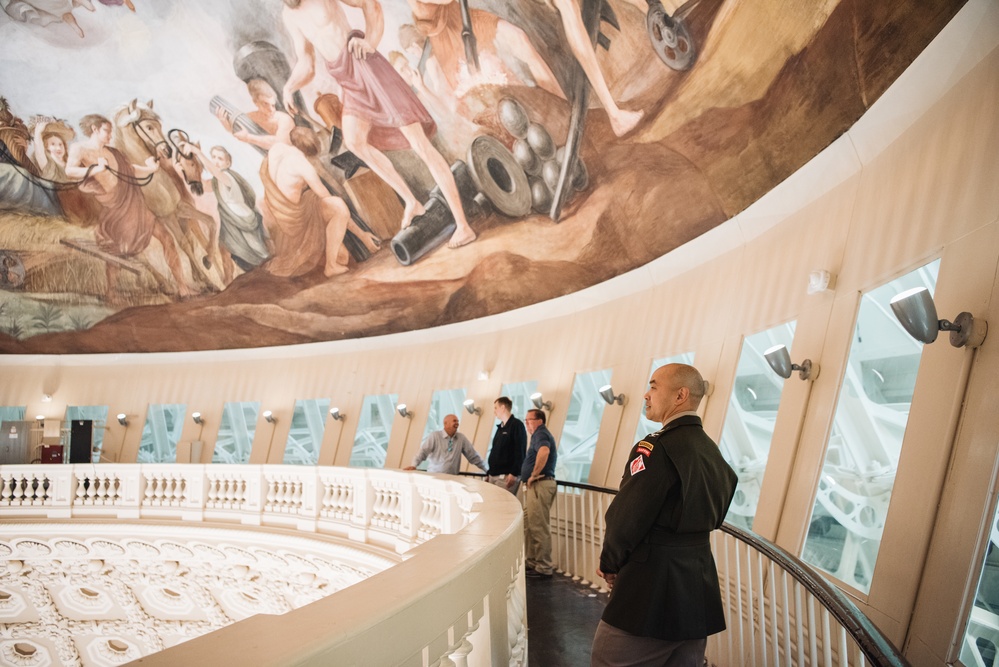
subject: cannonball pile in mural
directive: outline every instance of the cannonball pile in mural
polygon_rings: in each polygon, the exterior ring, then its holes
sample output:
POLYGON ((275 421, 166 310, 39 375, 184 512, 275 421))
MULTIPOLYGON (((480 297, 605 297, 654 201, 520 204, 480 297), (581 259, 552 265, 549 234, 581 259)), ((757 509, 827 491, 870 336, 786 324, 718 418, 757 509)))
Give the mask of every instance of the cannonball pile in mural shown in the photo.
POLYGON ((76 353, 173 351, 270 346, 365 337, 440 326, 505 312, 584 289, 654 260, 737 214, 829 145, 862 115, 960 8, 960 1, 858 3, 698 0, 672 4, 655 0, 366 0, 360 3, 325 0, 0 0, 0 353, 76 353))

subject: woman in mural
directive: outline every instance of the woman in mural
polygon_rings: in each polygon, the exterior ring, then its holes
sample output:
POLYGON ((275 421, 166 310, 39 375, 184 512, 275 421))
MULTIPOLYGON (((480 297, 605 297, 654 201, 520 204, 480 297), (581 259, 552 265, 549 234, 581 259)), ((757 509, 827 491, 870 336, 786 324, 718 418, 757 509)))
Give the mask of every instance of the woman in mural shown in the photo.
POLYGON ((183 143, 179 149, 185 153, 196 155, 212 176, 209 183, 217 201, 217 212, 220 222, 219 240, 224 249, 223 258, 227 284, 231 282, 233 270, 230 266, 234 261, 242 271, 249 271, 264 262, 269 257, 261 215, 256 209, 256 194, 247 180, 232 169, 232 156, 224 146, 215 146, 210 149, 210 157, 205 155, 197 144, 183 143))
MULTIPOLYGON (((69 145, 77 134, 65 121, 41 117, 35 119, 33 130, 33 158, 42 178, 57 184, 67 183, 71 180, 65 171, 69 152, 69 145)), ((74 224, 89 225, 95 221, 96 211, 95 203, 86 195, 74 187, 58 189, 56 192, 66 218, 74 224)))
POLYGON ((57 216, 62 213, 57 199, 36 179, 39 175, 38 168, 30 158, 28 149, 31 138, 31 134, 21 118, 12 112, 5 98, 0 97, 0 211, 14 211, 49 216, 57 216))

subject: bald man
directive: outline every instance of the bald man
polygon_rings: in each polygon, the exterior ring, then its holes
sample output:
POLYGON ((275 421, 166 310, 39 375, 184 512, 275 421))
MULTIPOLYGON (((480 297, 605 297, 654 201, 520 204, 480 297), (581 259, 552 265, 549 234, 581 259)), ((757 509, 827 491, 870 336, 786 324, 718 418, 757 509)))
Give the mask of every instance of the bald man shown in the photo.
POLYGON ((415 470, 424 460, 428 460, 427 471, 435 473, 458 474, 462 455, 472 464, 486 472, 486 467, 482 458, 474 449, 470 441, 463 434, 458 433, 459 419, 454 413, 445 416, 442 430, 430 433, 423 442, 420 449, 411 466, 406 467, 405 470, 415 470))
POLYGON ((611 597, 596 631, 592 652, 592 666, 629 665, 696 667, 703 665, 707 637, 726 629, 717 572, 709 544, 709 533, 721 526, 738 484, 736 474, 724 460, 717 445, 704 432, 696 410, 704 394, 704 381, 695 367, 673 363, 655 370, 644 398, 647 418, 663 423, 663 428, 637 443, 629 455, 620 489, 605 515, 607 525, 598 573, 611 589, 611 597))

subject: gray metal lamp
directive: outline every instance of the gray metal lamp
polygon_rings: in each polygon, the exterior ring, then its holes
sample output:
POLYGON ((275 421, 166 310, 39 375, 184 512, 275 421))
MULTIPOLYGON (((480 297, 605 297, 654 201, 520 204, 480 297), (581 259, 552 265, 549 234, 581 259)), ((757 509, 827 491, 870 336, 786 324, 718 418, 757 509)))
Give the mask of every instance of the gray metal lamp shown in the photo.
POLYGON ((474 399, 469 398, 464 401, 463 405, 465 409, 469 414, 476 415, 482 415, 482 408, 475 405, 474 399))
POLYGON ((550 411, 552 410, 553 404, 551 401, 543 401, 543 394, 540 392, 536 392, 530 395, 530 399, 532 403, 536 409, 546 409, 550 411))
POLYGON ((819 371, 819 365, 814 363, 809 359, 805 359, 800 365, 792 362, 788 351, 785 345, 780 344, 767 349, 764 353, 766 360, 774 372, 783 378, 787 379, 790 378, 793 371, 799 371, 799 378, 803 380, 814 379, 818 377, 819 371))
POLYGON ((623 406, 625 401, 625 395, 622 393, 618 395, 615 395, 612 385, 608 384, 601 387, 598 391, 601 397, 608 405, 612 405, 616 403, 623 406))
POLYGON ((404 403, 400 403, 395 407, 399 415, 404 418, 412 418, 413 413, 407 409, 407 405, 404 403))
POLYGON ((338 407, 330 407, 329 414, 332 419, 336 421, 341 421, 345 419, 345 415, 342 413, 338 407))
POLYGON ((918 287, 903 291, 890 300, 890 305, 895 316, 908 334, 917 340, 926 344, 934 342, 937 338, 939 331, 950 331, 950 343, 955 347, 964 347, 977 348, 985 341, 988 327, 986 320, 974 318, 968 311, 959 313, 953 322, 943 319, 938 319, 937 313, 933 299, 926 287, 918 287))

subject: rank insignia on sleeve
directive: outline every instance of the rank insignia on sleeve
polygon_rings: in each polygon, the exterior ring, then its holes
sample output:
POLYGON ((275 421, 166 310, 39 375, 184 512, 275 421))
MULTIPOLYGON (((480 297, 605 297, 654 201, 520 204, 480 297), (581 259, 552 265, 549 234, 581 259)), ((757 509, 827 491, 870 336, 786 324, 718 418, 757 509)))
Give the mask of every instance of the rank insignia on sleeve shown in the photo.
POLYGON ((646 469, 642 456, 638 456, 631 462, 630 467, 631 475, 634 476, 638 473, 646 469))
POLYGON ((639 445, 636 450, 638 454, 642 454, 646 456, 651 456, 651 446, 647 447, 643 445, 639 445))

